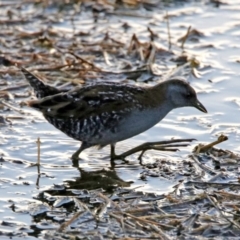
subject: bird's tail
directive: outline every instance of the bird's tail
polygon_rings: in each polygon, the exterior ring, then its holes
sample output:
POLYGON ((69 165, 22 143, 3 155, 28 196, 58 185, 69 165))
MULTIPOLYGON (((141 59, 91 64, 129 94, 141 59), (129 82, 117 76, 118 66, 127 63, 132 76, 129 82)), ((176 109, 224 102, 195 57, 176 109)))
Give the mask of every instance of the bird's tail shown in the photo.
POLYGON ((51 86, 44 84, 43 82, 30 72, 24 68, 21 68, 21 70, 24 75, 26 79, 34 90, 35 94, 37 97, 38 98, 43 98, 48 96, 53 95, 60 93, 60 90, 51 86))

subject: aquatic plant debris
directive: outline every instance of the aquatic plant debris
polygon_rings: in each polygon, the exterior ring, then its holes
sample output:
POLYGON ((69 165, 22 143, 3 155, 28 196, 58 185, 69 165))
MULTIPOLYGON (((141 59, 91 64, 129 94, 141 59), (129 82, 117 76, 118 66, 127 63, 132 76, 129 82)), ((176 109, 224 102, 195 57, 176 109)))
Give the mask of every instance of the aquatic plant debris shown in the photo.
POLYGON ((27 0, 11 1, 0 1, 0 24, 1 28, 0 53, 0 124, 1 130, 0 145, 0 238, 27 239, 207 239, 239 239, 240 232, 239 213, 240 186, 239 181, 239 136, 240 132, 239 111, 239 14, 240 0, 218 1, 159 1, 145 0, 99 1, 54 0, 48 1, 27 0), (119 144, 120 151, 126 151, 139 142, 168 140, 182 138, 197 138, 190 145, 175 153, 159 153, 148 151, 141 156, 142 161, 139 165, 137 153, 130 158, 128 165, 117 160, 112 166, 106 156, 109 149, 103 148, 100 152, 93 149, 86 151, 78 165, 73 166, 69 158, 79 144, 60 133, 44 120, 39 113, 28 108, 25 103, 35 97, 19 70, 20 67, 25 67, 46 83, 58 88, 67 90, 77 86, 105 81, 142 85, 152 85, 159 81, 180 75, 186 78, 194 88, 209 111, 208 115, 200 116, 188 109, 171 112, 164 121, 153 129, 135 138, 119 144), (192 152, 195 145, 198 150, 192 152), (197 147, 200 142, 203 146, 197 147))

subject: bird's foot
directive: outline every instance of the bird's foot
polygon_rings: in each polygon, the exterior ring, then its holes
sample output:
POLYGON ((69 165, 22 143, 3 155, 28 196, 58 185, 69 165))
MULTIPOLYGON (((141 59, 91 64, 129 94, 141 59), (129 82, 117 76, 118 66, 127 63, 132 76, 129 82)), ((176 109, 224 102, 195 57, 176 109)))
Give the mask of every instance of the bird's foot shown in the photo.
POLYGON ((116 160, 120 160, 124 162, 125 163, 129 163, 129 161, 125 159, 125 157, 121 155, 123 154, 118 155, 114 153, 111 153, 110 158, 111 162, 114 162, 116 160))
POLYGON ((177 148, 181 147, 185 147, 189 145, 189 143, 197 139, 176 139, 174 140, 164 141, 152 142, 148 142, 144 143, 125 152, 119 155, 111 155, 111 159, 112 161, 118 159, 125 160, 126 157, 138 152, 141 152, 138 158, 138 160, 140 160, 141 162, 143 154, 148 150, 168 151, 172 151, 174 152, 180 150, 177 148))

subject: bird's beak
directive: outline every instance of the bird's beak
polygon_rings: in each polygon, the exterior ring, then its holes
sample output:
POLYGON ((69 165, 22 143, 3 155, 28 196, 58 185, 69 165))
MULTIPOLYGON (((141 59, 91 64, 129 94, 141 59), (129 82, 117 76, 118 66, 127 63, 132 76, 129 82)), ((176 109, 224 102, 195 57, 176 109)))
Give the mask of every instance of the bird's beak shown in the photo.
POLYGON ((195 105, 194 103, 194 107, 195 107, 199 110, 205 113, 207 113, 207 110, 206 109, 200 101, 196 100, 195 105))

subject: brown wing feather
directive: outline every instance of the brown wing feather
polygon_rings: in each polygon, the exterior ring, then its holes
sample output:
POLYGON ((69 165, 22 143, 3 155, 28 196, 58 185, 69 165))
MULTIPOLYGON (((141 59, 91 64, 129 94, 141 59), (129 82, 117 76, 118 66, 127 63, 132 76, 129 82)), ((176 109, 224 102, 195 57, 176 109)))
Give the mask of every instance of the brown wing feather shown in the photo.
MULTIPOLYGON (((142 88, 137 88, 130 85, 112 84, 95 84, 97 85, 87 86, 88 87, 74 89, 68 92, 46 97, 38 100, 29 101, 28 104, 29 106, 40 110, 45 115, 58 118, 63 118, 70 117, 79 119, 100 114, 104 112, 109 112, 116 109, 119 111, 123 110, 127 108, 131 109, 134 105, 134 107, 138 106, 138 103, 134 95, 138 93, 144 97, 145 90, 142 88)), ((139 107, 142 105, 140 103, 139 107)))

